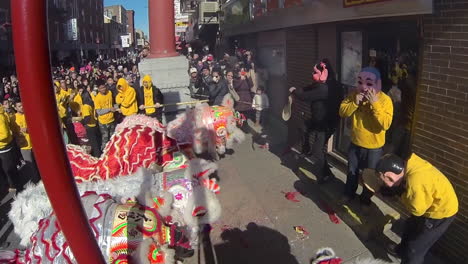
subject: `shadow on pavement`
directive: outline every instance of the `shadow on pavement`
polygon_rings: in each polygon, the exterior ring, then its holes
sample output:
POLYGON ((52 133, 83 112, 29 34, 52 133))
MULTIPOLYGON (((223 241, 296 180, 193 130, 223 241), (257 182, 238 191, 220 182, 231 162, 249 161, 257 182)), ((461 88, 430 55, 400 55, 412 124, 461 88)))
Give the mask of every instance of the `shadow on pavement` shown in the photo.
MULTIPOLYGON (((359 203, 358 199, 348 202, 343 202, 341 198, 345 183, 335 178, 324 184, 317 184, 315 173, 319 170, 313 166, 313 159, 305 158, 290 149, 284 144, 274 144, 270 143, 270 152, 280 158, 282 165, 288 168, 299 178, 294 184, 294 188, 300 193, 315 203, 325 214, 329 215, 331 222, 336 221, 333 216, 337 217, 339 221, 350 227, 359 239, 371 253, 375 258, 391 261, 386 251, 386 247, 391 243, 395 243, 391 239, 386 236, 384 232, 389 223, 395 221, 392 216, 383 214, 381 210, 373 203, 369 208, 362 208, 359 203)), ((273 138, 269 142, 275 142, 273 138)))
POLYGON ((221 235, 223 242, 214 246, 218 264, 237 264, 241 263, 246 264, 269 263, 294 264, 299 264, 296 258, 291 254, 291 249, 286 236, 275 230, 264 226, 260 226, 252 222, 246 226, 246 230, 242 231, 241 229, 237 228, 225 230, 221 235))

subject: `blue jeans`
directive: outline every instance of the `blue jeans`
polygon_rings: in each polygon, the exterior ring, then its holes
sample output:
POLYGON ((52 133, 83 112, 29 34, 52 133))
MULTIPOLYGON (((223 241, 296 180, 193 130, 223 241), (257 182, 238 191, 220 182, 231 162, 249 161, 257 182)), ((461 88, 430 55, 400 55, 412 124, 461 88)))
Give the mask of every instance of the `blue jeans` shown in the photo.
MULTIPOLYGON (((355 197, 359 179, 360 171, 366 168, 376 169, 375 168, 378 162, 383 153, 383 148, 372 149, 368 149, 355 145, 351 143, 348 152, 348 170, 346 183, 345 188, 345 195, 351 198, 355 197)), ((360 198, 362 202, 366 204, 370 204, 370 199, 373 194, 366 188, 364 188, 360 198)))

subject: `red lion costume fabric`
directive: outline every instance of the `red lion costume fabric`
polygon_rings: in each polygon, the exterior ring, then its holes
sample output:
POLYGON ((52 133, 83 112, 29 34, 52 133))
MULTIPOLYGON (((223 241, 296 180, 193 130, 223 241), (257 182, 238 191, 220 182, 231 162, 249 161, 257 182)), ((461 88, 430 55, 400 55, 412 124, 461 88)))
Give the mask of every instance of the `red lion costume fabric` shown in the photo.
POLYGON ((166 136, 165 132, 156 120, 148 117, 138 115, 125 121, 116 128, 116 132, 107 144, 100 159, 91 156, 84 152, 82 148, 72 145, 67 145, 67 151, 73 173, 77 183, 102 179, 105 180, 119 176, 133 174, 141 167, 158 170, 169 162, 173 160, 173 153, 179 150, 179 148, 176 141, 166 136))

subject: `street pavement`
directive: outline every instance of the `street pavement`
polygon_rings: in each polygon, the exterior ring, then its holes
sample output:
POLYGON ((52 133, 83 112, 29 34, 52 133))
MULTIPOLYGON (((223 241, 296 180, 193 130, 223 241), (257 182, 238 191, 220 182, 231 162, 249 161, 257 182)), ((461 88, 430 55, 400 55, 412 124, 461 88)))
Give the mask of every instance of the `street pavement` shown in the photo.
MULTIPOLYGON (((254 133, 257 129, 250 129, 245 142, 235 146, 234 151, 218 161, 219 168, 217 175, 221 189, 219 197, 223 210, 221 219, 204 232, 201 240, 204 241, 195 255, 183 263, 230 264, 245 264, 256 263, 289 264, 310 263, 318 248, 331 247, 345 263, 352 263, 359 259, 371 257, 392 261, 386 254, 385 246, 392 241, 398 242, 398 213, 377 198, 373 198, 375 204, 371 210, 363 211, 355 201, 346 206, 339 200, 345 175, 335 168, 331 168, 337 178, 328 184, 320 185, 315 183, 311 161, 300 158, 293 152, 285 152, 284 135, 270 134, 268 140, 270 145, 269 149, 261 148, 257 141, 259 137, 254 133), (308 234, 299 234, 293 227, 302 226, 308 234), (397 222, 392 227, 388 222, 397 222), (285 198, 289 192, 291 200, 285 198)), ((5 214, 9 207, 8 202, 12 196, 3 197, 1 216, 0 248, 16 248, 19 239, 13 234, 11 224, 5 220, 5 214)), ((426 263, 441 263, 431 256, 426 263)))
MULTIPOLYGON (((393 263, 399 263, 397 259, 388 256, 385 249, 388 244, 399 242, 399 234, 402 228, 400 216, 394 209, 374 196, 374 203, 370 210, 363 211, 356 201, 345 205, 340 201, 345 175, 335 167, 331 169, 337 177, 332 182, 322 185, 315 184, 312 162, 299 157, 293 152, 285 152, 285 136, 270 134, 268 139, 270 150, 259 147, 266 142, 257 142, 259 129, 248 123, 255 129, 249 129, 251 133, 243 144, 236 146, 233 153, 220 160, 218 174, 221 191, 219 198, 223 208, 222 218, 210 228, 209 238, 200 251, 202 256, 196 256, 187 263, 227 264, 236 263, 274 263, 283 264, 310 263, 318 248, 331 247, 344 263, 353 263, 364 258, 378 258, 393 263), (302 226, 309 234, 305 236, 295 231, 294 226, 302 226), (296 193, 294 201, 289 200, 284 196, 290 192, 296 193)), ((425 262, 430 264, 443 263, 430 255, 425 262)))

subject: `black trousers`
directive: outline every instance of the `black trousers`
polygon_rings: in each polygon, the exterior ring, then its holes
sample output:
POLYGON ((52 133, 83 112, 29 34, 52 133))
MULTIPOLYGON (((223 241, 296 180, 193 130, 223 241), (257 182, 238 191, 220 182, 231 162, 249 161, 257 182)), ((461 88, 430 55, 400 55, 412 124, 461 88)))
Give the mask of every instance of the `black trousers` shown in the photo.
POLYGON ((102 153, 101 148, 101 142, 102 140, 100 131, 98 126, 97 125, 94 127, 90 127, 86 126, 87 137, 88 137, 91 147, 91 152, 92 156, 99 158, 100 157, 102 153))
POLYGON ((411 216, 407 221, 403 234, 401 243, 398 248, 398 252, 402 258, 401 264, 423 264, 425 256, 429 250, 434 244, 446 231, 456 216, 440 219, 435 219, 424 217, 411 216))
POLYGON ((7 179, 8 185, 9 183, 9 188, 15 188, 21 190, 22 188, 17 168, 17 165, 19 165, 19 158, 13 144, 9 144, 9 145, 2 149, 0 151, 3 151, 9 149, 8 151, 0 153, 0 160, 1 166, 3 173, 7 179))
POLYGON ((307 129, 304 134, 303 143, 304 144, 303 149, 304 154, 313 156, 316 161, 316 167, 319 171, 318 180, 320 180, 323 178, 332 174, 327 159, 327 143, 331 135, 328 131, 324 130, 317 130, 313 129, 309 130, 307 129), (314 141, 310 146, 310 140, 314 141))

